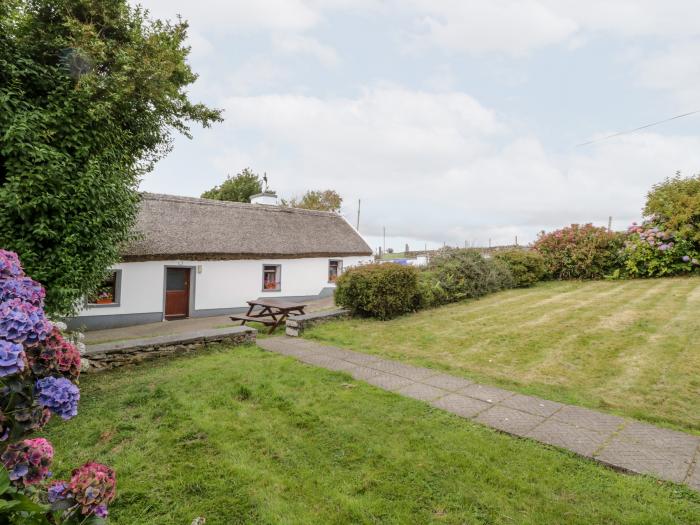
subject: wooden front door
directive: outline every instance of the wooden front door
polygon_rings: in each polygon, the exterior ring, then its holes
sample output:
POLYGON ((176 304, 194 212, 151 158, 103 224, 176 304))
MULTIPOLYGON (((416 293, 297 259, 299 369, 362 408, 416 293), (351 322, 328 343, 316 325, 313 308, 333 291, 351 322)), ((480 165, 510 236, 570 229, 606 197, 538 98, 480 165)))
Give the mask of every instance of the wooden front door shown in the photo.
POLYGON ((165 314, 165 319, 173 319, 185 317, 189 316, 190 280, 190 268, 166 268, 165 314))

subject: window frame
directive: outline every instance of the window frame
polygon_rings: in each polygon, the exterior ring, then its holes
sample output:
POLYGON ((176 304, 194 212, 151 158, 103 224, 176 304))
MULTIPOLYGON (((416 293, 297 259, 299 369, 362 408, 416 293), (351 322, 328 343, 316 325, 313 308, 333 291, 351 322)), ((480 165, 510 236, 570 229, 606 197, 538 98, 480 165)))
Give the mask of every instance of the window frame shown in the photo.
POLYGON ((111 269, 107 272, 115 274, 113 303, 93 303, 89 301, 89 296, 85 299, 87 308, 113 308, 121 306, 122 269, 111 269))
POLYGON ((282 269, 282 264, 262 264, 262 292, 280 292, 282 289, 282 275, 281 277, 282 269), (275 280, 276 288, 272 289, 265 287, 266 279, 265 281, 266 269, 274 266, 275 270, 275 280))
POLYGON ((343 263, 343 259, 334 258, 336 259, 329 259, 328 263, 327 272, 328 273, 327 278, 329 284, 335 284, 338 278, 342 274, 344 265, 343 263), (331 280, 330 268, 332 263, 337 263, 336 276, 336 280, 331 280))

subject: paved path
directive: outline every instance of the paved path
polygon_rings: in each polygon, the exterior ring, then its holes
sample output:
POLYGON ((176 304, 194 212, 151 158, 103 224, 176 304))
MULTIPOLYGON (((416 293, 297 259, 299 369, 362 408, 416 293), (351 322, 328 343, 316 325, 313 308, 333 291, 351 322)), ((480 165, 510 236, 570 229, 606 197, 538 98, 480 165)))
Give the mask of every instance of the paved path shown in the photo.
POLYGON ((354 378, 396 393, 427 402, 433 406, 510 434, 535 440, 569 450, 617 469, 642 474, 649 474, 665 480, 686 484, 700 491, 700 436, 691 435, 579 407, 550 401, 476 383, 427 368, 420 368, 370 355, 324 345, 298 338, 274 337, 257 341, 259 346, 266 350, 294 357, 303 362, 331 370, 346 372, 354 378))

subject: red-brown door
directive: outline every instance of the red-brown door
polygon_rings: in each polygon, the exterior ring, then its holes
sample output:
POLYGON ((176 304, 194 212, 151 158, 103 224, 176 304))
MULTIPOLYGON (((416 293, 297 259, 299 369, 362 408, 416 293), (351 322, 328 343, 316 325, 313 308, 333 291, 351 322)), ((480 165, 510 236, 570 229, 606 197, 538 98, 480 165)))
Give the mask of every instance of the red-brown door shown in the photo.
POLYGON ((165 314, 165 319, 173 319, 185 317, 189 316, 190 278, 190 269, 178 268, 166 268, 165 314))

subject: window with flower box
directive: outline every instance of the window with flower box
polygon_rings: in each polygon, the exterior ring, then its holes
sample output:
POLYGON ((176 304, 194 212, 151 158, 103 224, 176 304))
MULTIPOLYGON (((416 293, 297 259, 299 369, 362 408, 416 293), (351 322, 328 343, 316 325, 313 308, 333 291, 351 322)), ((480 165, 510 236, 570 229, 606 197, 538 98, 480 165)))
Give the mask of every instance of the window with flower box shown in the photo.
POLYGON ((263 291, 281 291, 281 265, 263 265, 263 291))
POLYGON ((121 280, 121 270, 110 270, 107 274, 95 293, 88 298, 88 305, 92 307, 95 306, 118 306, 120 302, 121 280))
POLYGON ((342 264, 343 264, 342 260, 330 260, 328 270, 328 283, 335 283, 337 279, 342 272, 342 264))

